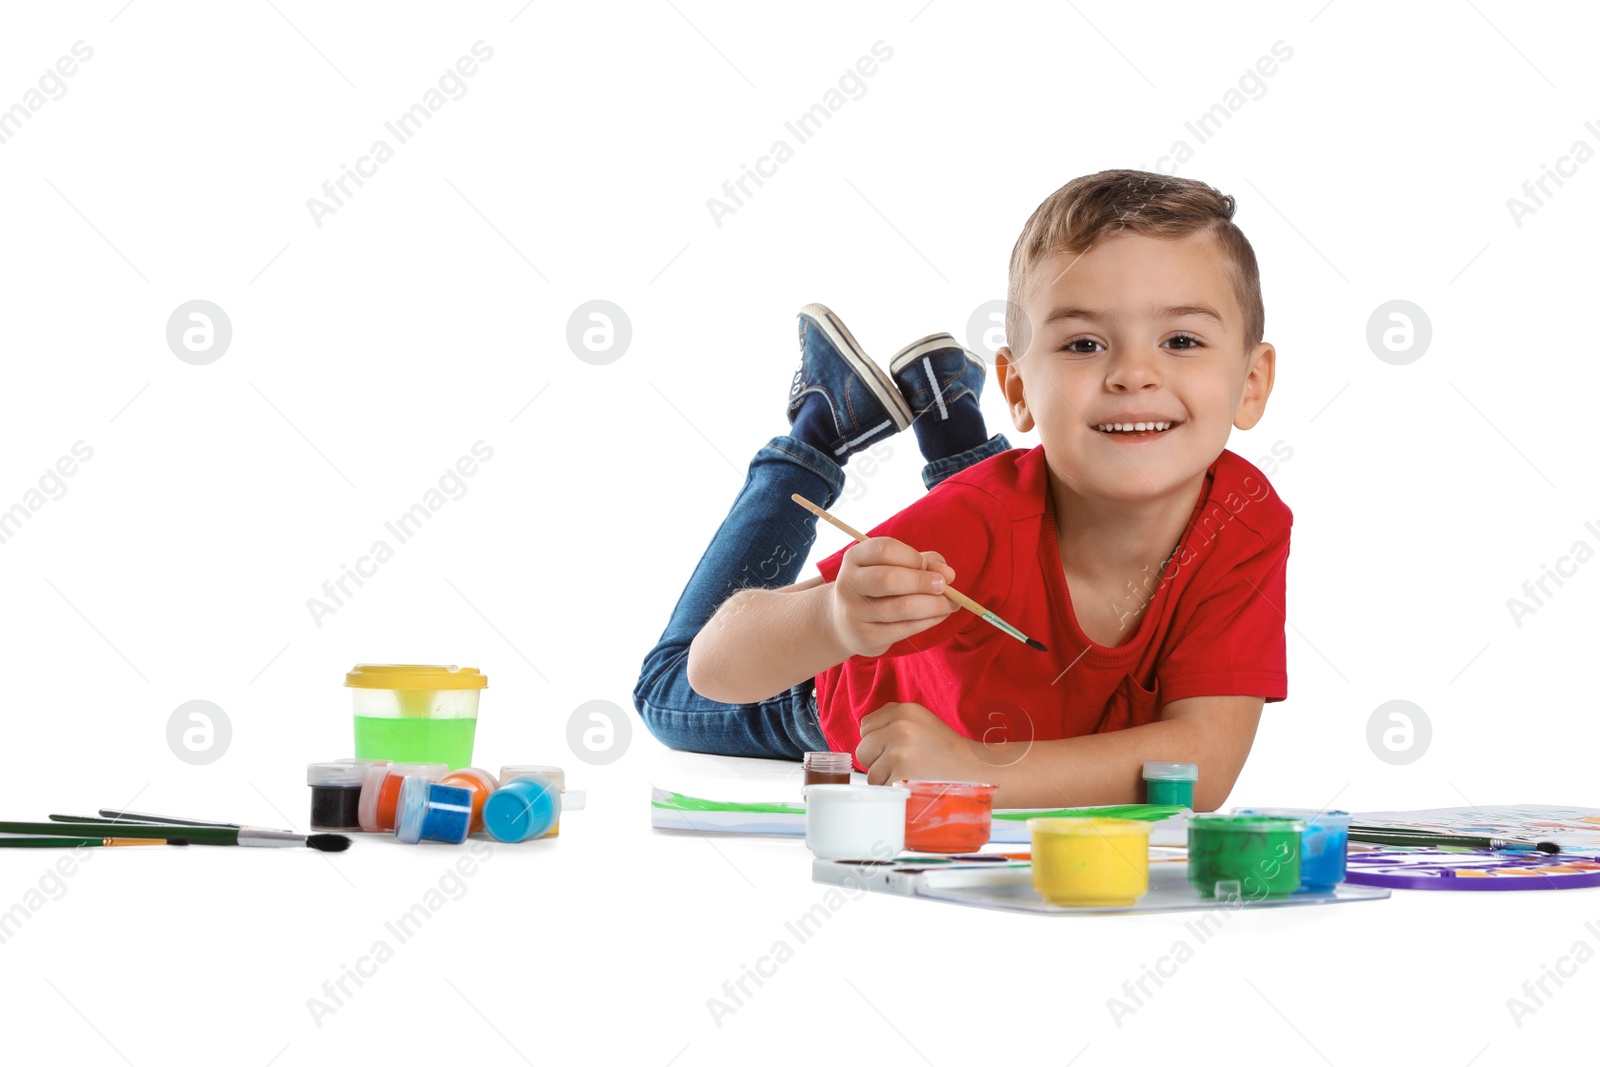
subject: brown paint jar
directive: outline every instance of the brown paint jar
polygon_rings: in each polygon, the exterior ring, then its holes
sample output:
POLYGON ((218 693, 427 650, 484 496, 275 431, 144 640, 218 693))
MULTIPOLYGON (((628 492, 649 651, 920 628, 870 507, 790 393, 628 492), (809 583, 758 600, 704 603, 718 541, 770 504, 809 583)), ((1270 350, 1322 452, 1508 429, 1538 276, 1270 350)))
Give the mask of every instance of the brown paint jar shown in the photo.
POLYGON ((824 752, 807 752, 804 756, 802 765, 804 773, 802 788, 802 795, 807 786, 820 784, 837 785, 847 785, 851 783, 851 757, 849 753, 842 752, 822 751, 824 752))

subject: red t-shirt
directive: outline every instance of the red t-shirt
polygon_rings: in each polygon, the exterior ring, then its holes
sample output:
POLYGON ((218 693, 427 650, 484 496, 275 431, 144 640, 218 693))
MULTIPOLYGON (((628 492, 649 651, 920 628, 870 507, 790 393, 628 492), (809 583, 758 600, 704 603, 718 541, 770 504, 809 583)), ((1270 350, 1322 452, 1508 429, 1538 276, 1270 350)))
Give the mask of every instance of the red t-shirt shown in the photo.
MULTIPOLYGON (((1090 642, 1077 623, 1062 566, 1043 447, 1005 452, 958 473, 868 533, 895 537, 916 549, 939 551, 956 573, 954 586, 1049 648, 1047 653, 1031 649, 969 611, 958 611, 934 627, 898 642, 878 658, 855 656, 815 677, 820 723, 833 750, 853 752, 860 741, 859 718, 891 702, 919 702, 967 737, 995 742, 1055 739, 1111 731, 1156 721, 1163 703, 1205 695, 1255 695, 1273 701, 1285 699, 1285 574, 1292 514, 1258 469, 1232 452, 1224 451, 1209 469, 1196 506, 1178 547, 1164 568, 1133 583, 1121 605, 1094 608, 1129 613, 1148 601, 1132 638, 1111 648, 1090 642)), ((835 581, 846 547, 816 564, 826 581, 835 581)))

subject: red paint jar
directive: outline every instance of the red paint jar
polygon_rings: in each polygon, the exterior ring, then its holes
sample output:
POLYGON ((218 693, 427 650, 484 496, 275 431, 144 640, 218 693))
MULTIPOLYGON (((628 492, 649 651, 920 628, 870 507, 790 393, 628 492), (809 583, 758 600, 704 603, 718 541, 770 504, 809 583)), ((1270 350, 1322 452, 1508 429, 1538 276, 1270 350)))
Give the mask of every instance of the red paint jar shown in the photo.
POLYGON ((420 776, 436 782, 448 772, 447 764, 417 764, 395 763, 369 767, 359 798, 358 814, 361 830, 368 832, 394 832, 396 825, 396 815, 403 779, 408 776, 420 776))
POLYGON ((991 833, 993 798, 997 785, 972 782, 902 780, 898 785, 911 791, 906 806, 905 848, 912 851, 946 853, 962 853, 975 851, 989 841, 991 833))

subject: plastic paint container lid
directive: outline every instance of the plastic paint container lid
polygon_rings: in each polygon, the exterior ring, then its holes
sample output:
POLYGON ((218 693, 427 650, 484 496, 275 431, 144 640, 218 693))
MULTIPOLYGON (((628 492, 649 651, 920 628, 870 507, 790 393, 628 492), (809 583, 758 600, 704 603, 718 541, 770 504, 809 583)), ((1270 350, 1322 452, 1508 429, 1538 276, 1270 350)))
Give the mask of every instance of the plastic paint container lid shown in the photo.
POLYGON ((825 802, 883 803, 895 796, 909 798, 910 790, 898 785, 867 785, 866 784, 815 784, 807 787, 807 796, 815 794, 821 796, 825 802))
POLYGON ((583 810, 586 806, 586 790, 560 790, 560 804, 561 810, 583 810))
POLYGON ((1198 781, 1198 764, 1152 761, 1148 761, 1143 764, 1142 777, 1147 780, 1198 781))
POLYGON ((913 795, 932 794, 940 796, 967 797, 992 796, 999 788, 993 784, 976 782, 931 780, 901 780, 895 784, 910 791, 913 795))
POLYGON ((429 798, 429 783, 420 777, 413 776, 404 778, 396 811, 395 832, 397 839, 408 844, 420 843, 422 823, 425 816, 429 798))
POLYGON ((426 691, 483 689, 487 687, 487 678, 477 668, 436 665, 398 664, 358 664, 347 674, 345 686, 356 688, 399 690, 421 690, 426 691))
POLYGON ((558 792, 565 791, 565 777, 562 768, 555 766, 527 764, 505 765, 500 768, 499 781, 501 787, 518 778, 537 777, 543 779, 553 785, 558 792))
POLYGON ((493 775, 486 771, 479 768, 468 767, 455 770, 448 773, 442 780, 447 781, 452 778, 465 777, 473 779, 491 793, 499 788, 499 783, 493 775))
POLYGON ((1108 833, 1149 835, 1155 827, 1153 823, 1142 820, 1095 817, 1068 817, 1053 816, 1026 819, 1026 824, 1031 833, 1038 833, 1055 836, 1087 836, 1104 837, 1108 833))
POLYGON ((378 802, 382 785, 391 774, 421 776, 436 781, 448 772, 447 764, 380 763, 365 769, 365 778, 361 781, 362 790, 358 805, 358 820, 364 832, 379 832, 378 813, 378 802))
POLYGON ((1198 829, 1208 832, 1233 832, 1246 833, 1294 831, 1303 832, 1306 828, 1306 820, 1294 817, 1285 817, 1262 814, 1239 814, 1201 813, 1190 816, 1189 825, 1191 829, 1198 829))
POLYGON ((448 764, 441 763, 391 763, 384 768, 389 774, 409 777, 414 776, 419 776, 435 782, 449 772, 448 764))
POLYGON ((311 763, 307 767, 307 785, 314 787, 357 787, 363 784, 366 773, 365 768, 342 762, 311 763))
POLYGON ((1302 820, 1309 826, 1329 829, 1348 828, 1353 818, 1349 813, 1337 810, 1323 811, 1315 809, 1275 808, 1235 808, 1232 814, 1294 819, 1302 820))
POLYGON ((381 759, 342 758, 334 762, 342 764, 358 766, 364 769, 373 766, 387 766, 393 762, 391 760, 381 759))
POLYGON ((560 807, 560 793, 551 783, 536 776, 530 775, 506 783, 485 802, 483 813, 485 829, 498 841, 514 843, 541 836, 557 823, 560 807))

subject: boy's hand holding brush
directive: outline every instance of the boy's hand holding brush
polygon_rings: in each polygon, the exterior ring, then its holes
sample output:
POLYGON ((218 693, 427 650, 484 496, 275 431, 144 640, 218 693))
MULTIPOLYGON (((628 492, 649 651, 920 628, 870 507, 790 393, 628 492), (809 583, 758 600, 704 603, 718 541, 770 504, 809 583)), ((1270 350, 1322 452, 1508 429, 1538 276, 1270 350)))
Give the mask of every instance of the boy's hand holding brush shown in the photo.
POLYGON ((943 593, 956 576, 939 552, 919 551, 892 537, 873 537, 858 543, 845 552, 836 580, 832 583, 829 616, 834 634, 846 655, 880 656, 897 642, 927 630, 962 608, 943 593))

